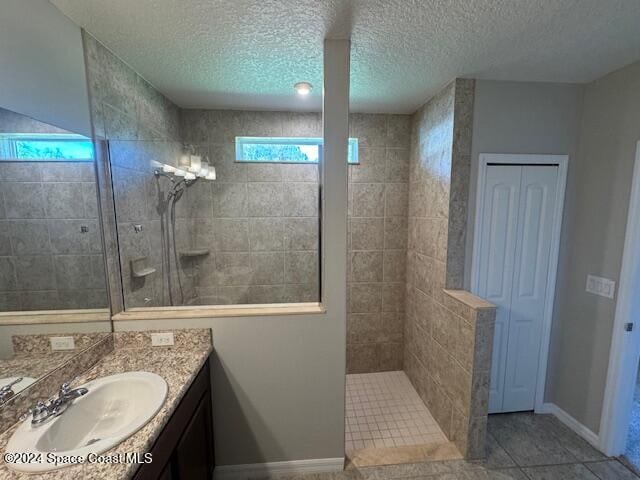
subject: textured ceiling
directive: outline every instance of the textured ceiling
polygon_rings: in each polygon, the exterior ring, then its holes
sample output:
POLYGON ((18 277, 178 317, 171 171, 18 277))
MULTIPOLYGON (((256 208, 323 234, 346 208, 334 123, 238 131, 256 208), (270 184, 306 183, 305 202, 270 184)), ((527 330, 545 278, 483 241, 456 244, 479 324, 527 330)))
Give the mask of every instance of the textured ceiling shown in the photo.
POLYGON ((588 82, 640 58, 640 0, 103 0, 50 0, 75 22, 84 27, 178 105, 193 108, 280 109, 308 110, 319 109, 322 78, 322 39, 352 37, 351 107, 353 111, 411 113, 454 77, 528 81, 588 82), (309 81, 316 87, 310 99, 295 98, 292 85, 299 81, 309 81))

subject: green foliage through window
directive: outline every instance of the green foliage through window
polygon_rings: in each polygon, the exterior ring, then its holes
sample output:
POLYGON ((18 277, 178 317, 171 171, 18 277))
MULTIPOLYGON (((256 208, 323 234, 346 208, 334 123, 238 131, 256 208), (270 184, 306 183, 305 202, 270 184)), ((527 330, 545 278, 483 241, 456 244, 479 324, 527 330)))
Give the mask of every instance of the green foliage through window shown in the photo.
MULTIPOLYGON (((318 163, 322 154, 322 138, 267 137, 236 137, 236 161, 241 162, 290 163, 318 163)), ((358 140, 350 137, 348 148, 348 163, 358 163, 358 140)))
POLYGON ((44 161, 91 161, 93 157, 93 145, 90 139, 79 135, 33 134, 0 134, 0 159, 7 160, 44 161))

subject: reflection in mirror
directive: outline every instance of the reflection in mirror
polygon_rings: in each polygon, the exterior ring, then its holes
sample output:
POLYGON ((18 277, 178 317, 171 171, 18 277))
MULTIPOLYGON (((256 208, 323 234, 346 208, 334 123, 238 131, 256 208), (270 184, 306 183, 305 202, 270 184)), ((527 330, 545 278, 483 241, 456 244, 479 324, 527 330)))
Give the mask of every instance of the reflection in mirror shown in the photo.
POLYGON ((108 313, 103 251, 98 210, 93 150, 91 139, 0 107, 0 408, 38 380, 62 366, 103 339, 111 329, 108 313), (73 323, 58 323, 62 320, 73 323))
POLYGON ((0 108, 0 234, 0 311, 17 311, 106 308, 107 300, 93 158, 93 147, 90 139, 10 111, 0 108))
POLYGON ((39 379, 63 365, 80 353, 92 347, 106 337, 109 333, 66 333, 64 334, 33 334, 29 335, 17 334, 3 339, 2 345, 0 345, 2 356, 0 360, 0 406, 10 400, 39 379), (10 341, 10 347, 4 344, 10 341))
MULTIPOLYGON (((249 111, 180 108, 161 94, 90 35, 85 35, 93 121, 98 139, 107 140, 114 201, 125 308, 198 305, 261 304, 315 302, 320 300, 319 284, 319 167, 322 133, 320 113, 249 111)), ((292 83, 286 97, 295 97, 292 83)))
POLYGON ((112 348, 109 304, 105 276, 105 262, 94 157, 85 66, 81 30, 48 1, 3 1, 0 19, 0 46, 0 63, 4 72, 0 77, 0 405, 0 431, 15 423, 36 401, 53 397, 63 381, 69 381, 112 348))

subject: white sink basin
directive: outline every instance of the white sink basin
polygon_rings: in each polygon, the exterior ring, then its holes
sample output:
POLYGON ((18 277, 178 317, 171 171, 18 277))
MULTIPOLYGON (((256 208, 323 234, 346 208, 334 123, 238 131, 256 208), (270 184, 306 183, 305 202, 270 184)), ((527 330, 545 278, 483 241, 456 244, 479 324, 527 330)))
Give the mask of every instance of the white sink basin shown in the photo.
POLYGON ((6 453, 34 453, 28 463, 9 462, 8 466, 15 470, 27 472, 40 472, 52 470, 73 464, 73 460, 63 461, 69 456, 86 458, 91 454, 100 454, 117 445, 143 427, 158 411, 166 398, 167 385, 164 379, 156 374, 145 372, 129 372, 96 379, 82 386, 88 389, 88 393, 78 399, 63 413, 49 422, 37 427, 31 427, 31 418, 26 419, 18 428, 8 442, 6 453), (50 462, 55 453, 57 464, 50 462))
POLYGON ((20 378, 23 379, 19 382, 14 384, 12 387, 13 392, 16 394, 23 390, 35 382, 36 380, 35 378, 27 377, 23 377, 15 376, 17 377, 0 378, 0 388, 1 388, 12 383, 20 378))

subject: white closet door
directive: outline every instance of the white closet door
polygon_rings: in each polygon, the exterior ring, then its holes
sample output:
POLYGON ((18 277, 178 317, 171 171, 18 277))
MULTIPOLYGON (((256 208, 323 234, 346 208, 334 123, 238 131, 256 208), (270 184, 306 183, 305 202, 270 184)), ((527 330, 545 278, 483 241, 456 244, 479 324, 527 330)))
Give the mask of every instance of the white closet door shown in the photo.
POLYGON ((523 166, 522 171, 513 282, 511 296, 507 353, 502 411, 513 411, 532 410, 534 406, 545 301, 547 293, 548 271, 556 196, 558 166, 523 166))
POLYGON ((497 305, 491 374, 489 412, 497 412, 502 410, 504 391, 505 368, 507 361, 509 321, 512 288, 514 273, 514 262, 516 247, 518 208, 520 197, 520 187, 522 172, 522 166, 487 166, 482 223, 479 269, 480 273, 478 295, 497 305))

